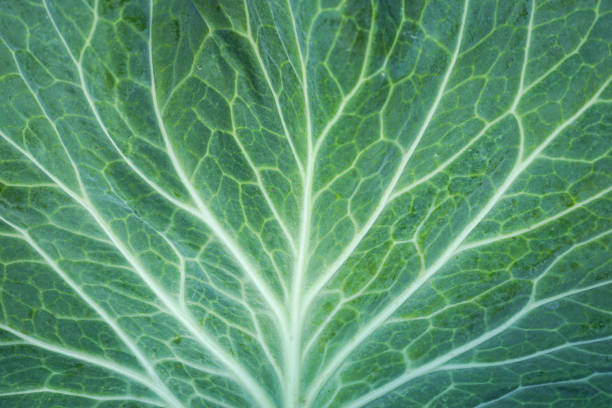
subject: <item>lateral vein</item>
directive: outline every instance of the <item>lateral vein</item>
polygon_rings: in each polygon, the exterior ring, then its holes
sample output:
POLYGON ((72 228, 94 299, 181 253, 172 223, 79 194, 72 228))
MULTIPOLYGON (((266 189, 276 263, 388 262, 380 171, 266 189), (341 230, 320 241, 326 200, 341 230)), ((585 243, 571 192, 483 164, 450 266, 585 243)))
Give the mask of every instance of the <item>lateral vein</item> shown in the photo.
POLYGON ((508 233, 481 240, 468 243, 462 245, 457 249, 456 253, 486 245, 518 236, 535 230, 560 218, 577 210, 606 195, 612 191, 612 186, 603 190, 591 197, 587 199, 577 203, 558 213, 553 216, 544 219, 525 228, 508 233))
POLYGON ((457 249, 472 231, 491 210, 516 179, 562 131, 574 122, 589 108, 598 101, 599 96, 612 80, 611 76, 588 102, 579 110, 550 134, 540 146, 525 160, 517 163, 502 185, 477 215, 457 236, 448 246, 442 255, 408 287, 392 301, 354 336, 335 356, 323 371, 323 373, 314 384, 311 391, 314 395, 325 381, 358 346, 378 328, 419 288, 426 282, 452 258, 457 254, 457 249))
POLYGON ((279 321, 280 324, 284 324, 281 306, 272 291, 256 272, 256 268, 251 263, 249 259, 234 241, 205 204, 197 191, 190 181, 180 163, 164 126, 159 107, 157 97, 153 63, 152 44, 153 0, 150 0, 148 53, 149 55, 149 72, 151 79, 151 85, 152 101, 157 122, 165 144, 169 157, 176 172, 181 182, 188 191, 190 196, 194 201, 201 216, 200 219, 206 223, 225 247, 229 250, 252 281, 269 305, 279 321))
POLYGON ((464 8, 461 20, 456 46, 434 101, 428 112, 424 122, 409 149, 403 157, 391 181, 385 190, 378 205, 361 230, 355 236, 341 254, 322 275, 308 292, 305 297, 304 307, 305 309, 310 305, 314 298, 350 256, 372 227, 391 199, 394 190, 405 168, 429 126, 435 114, 443 96, 451 74, 460 53, 461 46, 469 4, 469 0, 465 0, 464 8))
POLYGON ((501 333, 516 323, 530 312, 541 306, 567 297, 610 284, 612 280, 602 282, 576 290, 566 292, 535 302, 531 301, 527 302, 525 306, 511 318, 499 326, 492 330, 463 345, 458 347, 434 360, 400 376, 394 380, 376 389, 369 392, 346 406, 345 408, 358 408, 382 396, 405 383, 413 379, 440 369, 443 364, 452 359, 474 348, 501 333))
POLYGON ((101 229, 137 274, 169 311, 194 337, 204 348, 208 349, 228 367, 235 375, 236 379, 252 392, 253 397, 264 407, 272 406, 266 394, 258 386, 247 371, 241 366, 202 329, 196 323, 188 312, 174 303, 158 282, 147 273, 145 269, 114 233, 97 211, 88 198, 78 196, 45 168, 28 152, 24 150, 13 141, 0 131, 0 136, 5 139, 8 143, 23 154, 66 193, 70 197, 89 213, 101 229))
POLYGON ((174 407, 181 407, 183 406, 170 391, 165 385, 156 372, 154 366, 145 356, 132 340, 121 328, 115 320, 99 305, 78 285, 62 270, 59 266, 32 238, 29 233, 11 222, 0 215, 0 221, 5 223, 18 232, 21 238, 36 251, 61 279, 65 281, 71 289, 83 299, 87 305, 93 309, 102 319, 117 335, 133 354, 148 374, 155 387, 152 388, 160 397, 174 407))
POLYGON ((0 397, 5 397, 18 396, 32 394, 46 393, 63 395, 99 401, 121 401, 121 400, 142 402, 143 403, 158 406, 163 408, 165 406, 158 401, 141 397, 126 395, 100 395, 80 393, 64 390, 60 390, 44 387, 43 388, 27 389, 17 391, 3 392, 0 393, 0 397))
POLYGON ((150 389, 152 387, 150 378, 139 373, 125 366, 120 365, 114 362, 74 350, 47 343, 23 333, 4 324, 0 323, 0 329, 5 331, 21 339, 28 344, 38 348, 44 349, 51 352, 86 362, 91 364, 108 370, 121 375, 134 381, 150 389))

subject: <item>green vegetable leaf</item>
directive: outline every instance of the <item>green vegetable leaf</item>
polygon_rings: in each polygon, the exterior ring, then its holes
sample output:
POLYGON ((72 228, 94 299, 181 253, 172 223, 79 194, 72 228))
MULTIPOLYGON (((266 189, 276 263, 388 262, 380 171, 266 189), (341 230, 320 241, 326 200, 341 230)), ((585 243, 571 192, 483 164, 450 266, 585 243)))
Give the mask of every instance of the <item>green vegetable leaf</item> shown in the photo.
POLYGON ((82 407, 232 407, 327 408, 390 407, 612 407, 612 0, 0 0, 0 407, 82 407))

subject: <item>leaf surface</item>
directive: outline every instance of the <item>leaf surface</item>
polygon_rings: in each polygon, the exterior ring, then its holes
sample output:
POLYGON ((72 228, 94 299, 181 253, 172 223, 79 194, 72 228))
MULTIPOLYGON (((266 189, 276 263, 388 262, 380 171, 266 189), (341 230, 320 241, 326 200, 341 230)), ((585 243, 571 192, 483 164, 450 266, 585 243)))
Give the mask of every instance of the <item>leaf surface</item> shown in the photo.
POLYGON ((101 0, 0 0, 0 406, 5 407, 496 407, 606 407, 612 404, 612 109, 612 2, 608 0, 550 1, 537 0, 319 1, 101 0))

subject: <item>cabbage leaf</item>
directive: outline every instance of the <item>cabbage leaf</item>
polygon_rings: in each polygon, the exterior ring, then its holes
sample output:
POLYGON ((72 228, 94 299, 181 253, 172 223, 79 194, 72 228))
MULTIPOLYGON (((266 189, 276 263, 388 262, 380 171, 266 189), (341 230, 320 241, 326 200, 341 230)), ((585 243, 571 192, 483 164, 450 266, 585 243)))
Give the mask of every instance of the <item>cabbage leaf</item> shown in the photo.
POLYGON ((176 408, 221 407, 347 408, 374 407, 612 407, 612 0, 0 0, 0 407, 163 407, 176 408))

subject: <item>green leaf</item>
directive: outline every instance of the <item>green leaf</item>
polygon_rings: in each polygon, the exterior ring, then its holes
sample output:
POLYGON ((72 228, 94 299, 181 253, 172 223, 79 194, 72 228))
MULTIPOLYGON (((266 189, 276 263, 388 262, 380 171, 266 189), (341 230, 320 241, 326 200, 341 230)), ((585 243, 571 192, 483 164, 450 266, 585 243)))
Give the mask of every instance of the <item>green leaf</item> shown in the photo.
POLYGON ((612 403, 612 1, 608 0, 347 0, 22 0, 0 0, 0 407, 194 407, 358 408, 363 407, 611 407, 612 403))

